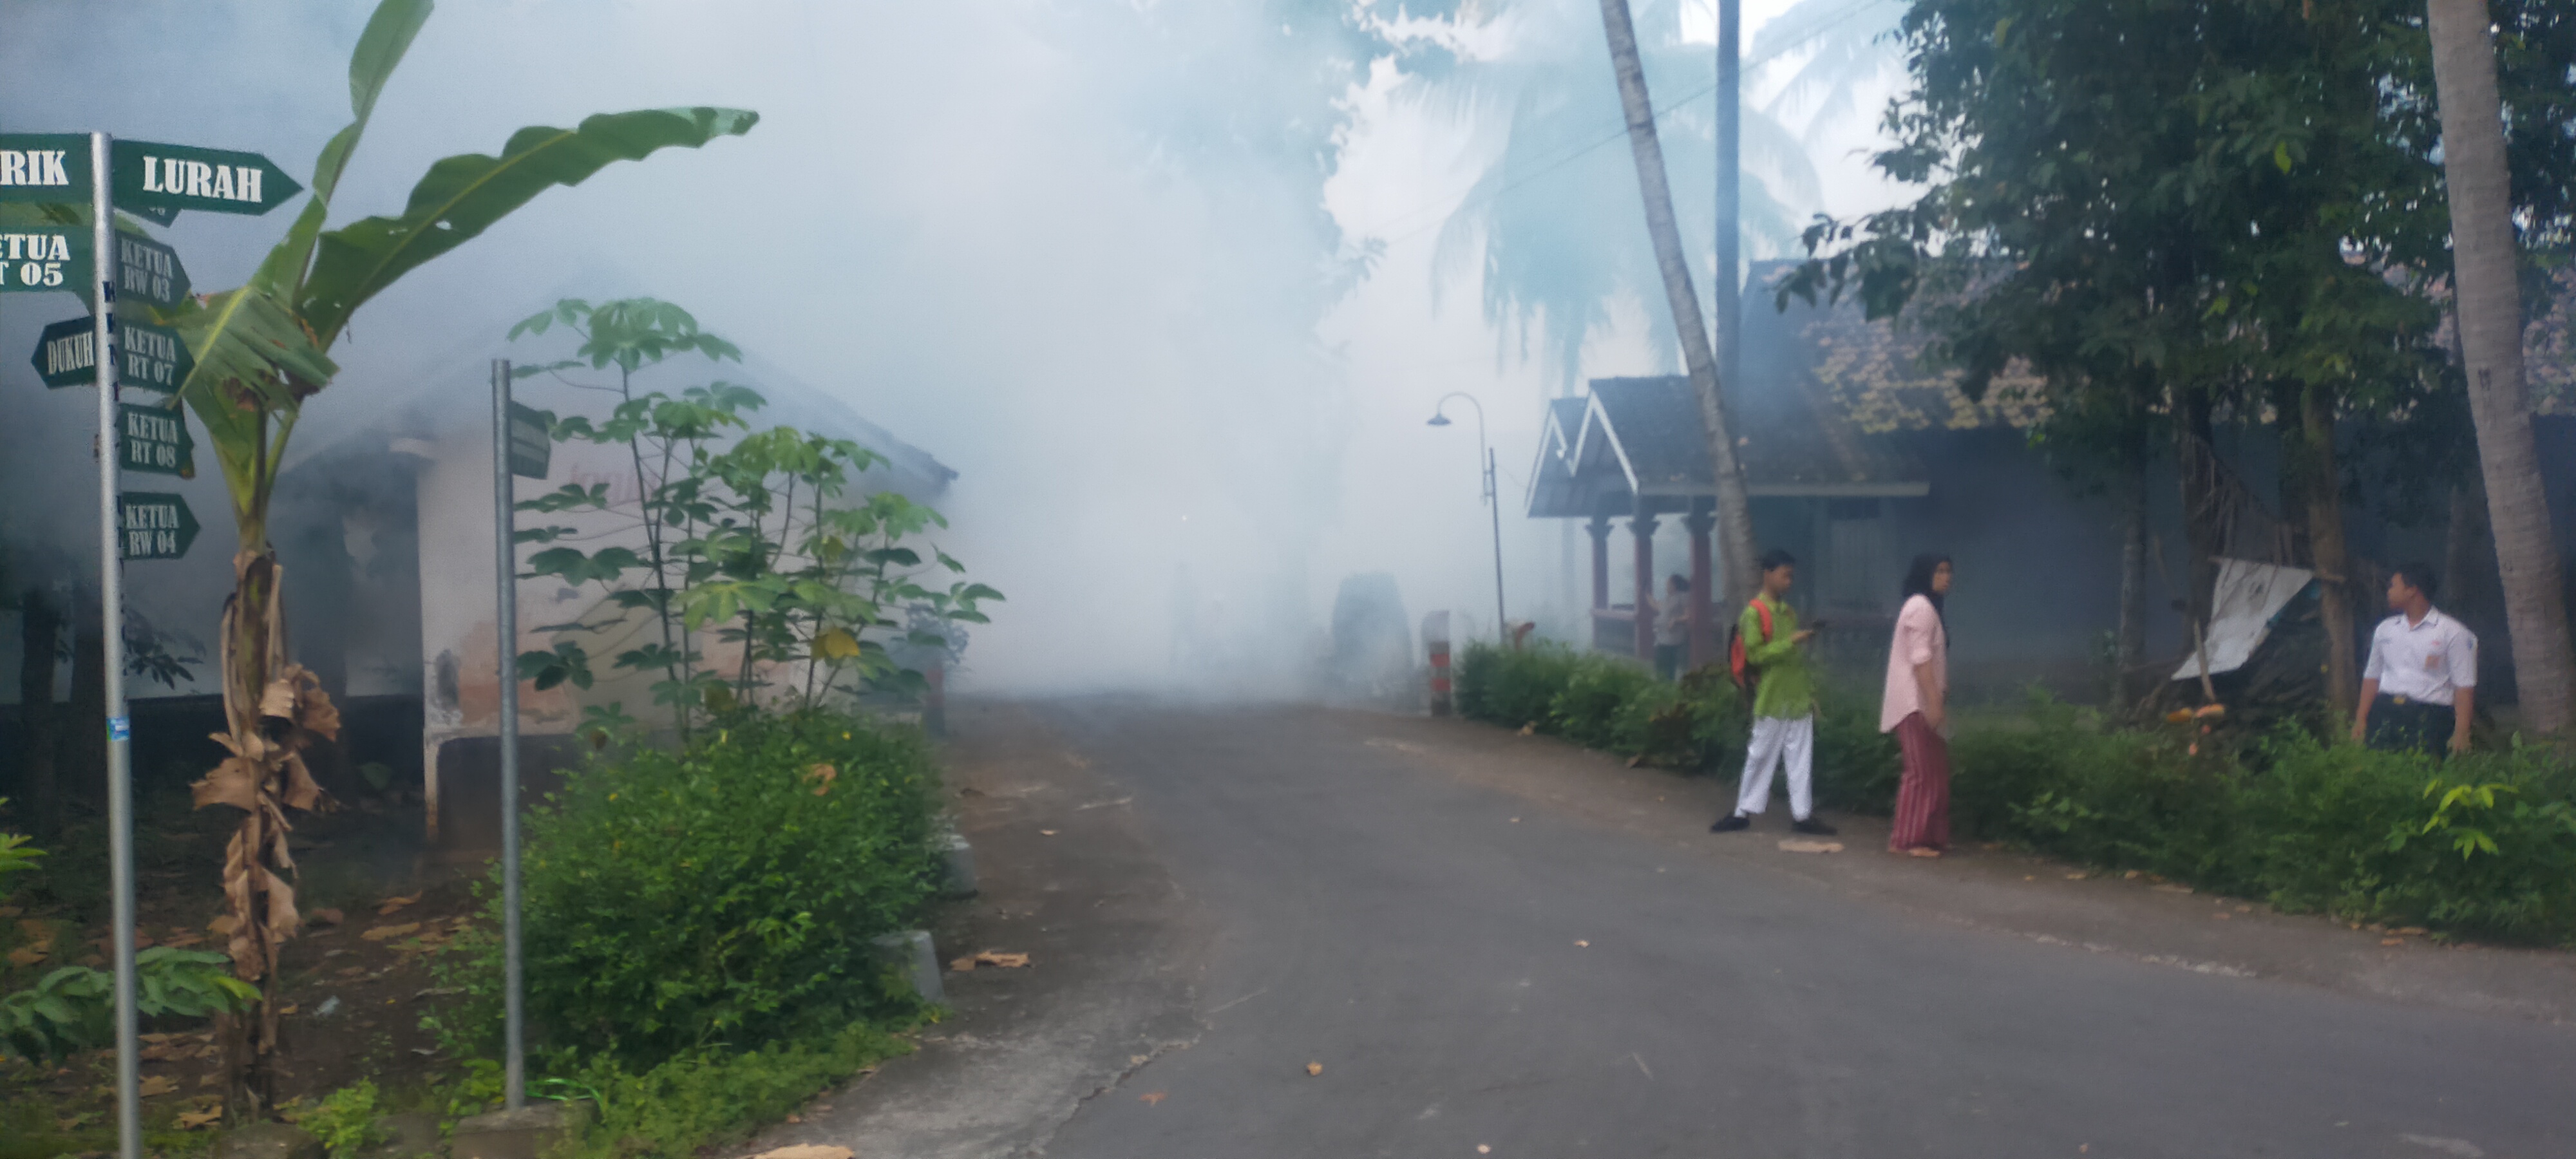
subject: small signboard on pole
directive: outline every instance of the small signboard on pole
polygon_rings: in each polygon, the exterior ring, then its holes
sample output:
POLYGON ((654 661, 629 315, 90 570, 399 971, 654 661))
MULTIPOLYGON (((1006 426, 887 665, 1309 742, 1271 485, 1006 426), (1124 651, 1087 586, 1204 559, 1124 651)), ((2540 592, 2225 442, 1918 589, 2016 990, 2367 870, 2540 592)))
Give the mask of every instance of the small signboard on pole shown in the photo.
POLYGON ((118 204, 129 209, 195 210, 250 215, 262 215, 302 191, 303 187, 259 153, 123 140, 112 143, 113 189, 118 204))
POLYGON ((200 531, 200 526, 182 497, 174 493, 124 491, 120 497, 119 522, 122 557, 127 560, 177 559, 183 557, 200 531))
POLYGON ((0 201, 77 203, 91 199, 90 137, 86 134, 0 134, 0 201))
POLYGON ((191 288, 189 278, 174 248, 135 234, 118 233, 117 238, 118 262, 118 289, 120 296, 164 308, 175 307, 188 296, 191 288))
POLYGON ((121 465, 123 470, 194 478, 193 440, 183 411, 171 407, 119 403, 121 465))
POLYGON ((550 433, 553 415, 512 401, 508 405, 509 426, 507 450, 508 468, 512 475, 542 480, 549 474, 552 438, 550 433))
POLYGON ((85 230, 72 227, 15 226, 0 232, 0 292, 82 292, 91 277, 91 245, 85 230))
MULTIPOLYGON (((122 385, 175 393, 194 370, 194 359, 176 331, 160 326, 119 319, 115 326, 122 385)), ((95 384, 94 319, 86 316, 46 325, 31 361, 46 386, 53 389, 95 384)))

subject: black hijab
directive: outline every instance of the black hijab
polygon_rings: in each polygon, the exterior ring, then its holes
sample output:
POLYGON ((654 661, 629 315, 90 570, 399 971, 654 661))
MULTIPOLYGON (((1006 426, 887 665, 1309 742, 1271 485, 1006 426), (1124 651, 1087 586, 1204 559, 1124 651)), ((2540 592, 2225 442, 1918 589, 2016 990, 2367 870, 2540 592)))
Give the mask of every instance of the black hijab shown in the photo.
POLYGON ((1915 557, 1903 582, 1902 601, 1918 594, 1926 597, 1946 626, 1945 600, 1943 594, 1934 590, 1934 575, 1938 567, 1952 562, 1948 555, 1935 552, 1925 552, 1915 557))

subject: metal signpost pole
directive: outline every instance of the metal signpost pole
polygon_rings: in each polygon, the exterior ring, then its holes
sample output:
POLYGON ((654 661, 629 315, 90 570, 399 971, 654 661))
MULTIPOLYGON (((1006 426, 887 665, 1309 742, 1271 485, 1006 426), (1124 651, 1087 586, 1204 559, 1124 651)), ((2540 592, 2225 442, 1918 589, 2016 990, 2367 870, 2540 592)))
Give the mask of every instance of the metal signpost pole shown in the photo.
MULTIPOLYGON (((1498 622, 1502 643, 1507 647, 1512 645, 1510 625, 1505 611, 1503 566, 1499 526, 1499 494, 1494 451, 1486 447, 1485 485, 1492 518, 1498 622)), ((1482 418, 1480 410, 1480 441, 1482 441, 1482 418)))
POLYGON ((492 364, 498 640, 500 695, 499 750, 505 955, 505 1107, 510 1110, 522 1110, 525 1100, 524 1040, 521 927, 519 810, 518 697, 516 602, 515 486, 511 452, 511 362, 497 358, 492 364))
POLYGON ((118 361, 114 341, 116 262, 109 134, 89 134, 93 219, 92 337, 97 386, 103 639, 112 920, 119 1144, 121 1159, 141 1159, 137 997, 135 967, 135 892, 133 868, 130 766, 130 721, 123 683, 124 658, 118 428, 118 361))

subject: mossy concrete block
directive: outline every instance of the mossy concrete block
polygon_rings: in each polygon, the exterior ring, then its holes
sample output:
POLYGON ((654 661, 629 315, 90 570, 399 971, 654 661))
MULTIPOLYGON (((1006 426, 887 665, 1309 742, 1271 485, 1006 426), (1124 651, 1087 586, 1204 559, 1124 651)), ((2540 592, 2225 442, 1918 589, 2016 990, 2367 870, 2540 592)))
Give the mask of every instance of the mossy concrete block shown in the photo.
POLYGON ((325 1147, 316 1137, 300 1128, 284 1123, 262 1122, 226 1132, 218 1139, 213 1149, 213 1159, 324 1159, 325 1147))
POLYGON ((940 976, 940 966, 930 934, 926 931, 915 930, 884 935, 871 939, 871 948, 884 960, 900 969, 920 997, 929 1003, 944 1004, 945 998, 940 976))
POLYGON ((441 1154, 442 1142, 436 1114, 428 1112, 413 1112, 382 1117, 375 1122, 375 1136, 381 1141, 360 1153, 360 1159, 420 1159, 441 1154))
POLYGON ((519 1110, 493 1112, 460 1120, 451 1132, 449 1159, 543 1159, 560 1145, 577 1137, 589 1123, 589 1105, 581 1101, 533 1103, 519 1110))
POLYGON ((970 897, 979 893, 973 848, 961 835, 951 832, 944 836, 942 843, 943 869, 941 885, 943 894, 955 898, 970 897))

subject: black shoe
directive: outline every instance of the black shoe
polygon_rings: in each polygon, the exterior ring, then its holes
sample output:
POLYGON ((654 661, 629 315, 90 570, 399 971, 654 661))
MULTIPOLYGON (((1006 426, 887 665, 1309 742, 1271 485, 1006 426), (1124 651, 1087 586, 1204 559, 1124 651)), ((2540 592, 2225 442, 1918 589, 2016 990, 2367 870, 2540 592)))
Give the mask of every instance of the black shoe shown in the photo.
POLYGON ((1791 827, 1794 831, 1804 834, 1823 836, 1835 835, 1838 831, 1836 828, 1818 819, 1811 817, 1794 821, 1791 827))
POLYGON ((1750 824, 1749 818, 1741 814, 1732 814, 1721 818, 1710 826, 1710 832, 1717 833, 1740 831, 1749 828, 1750 824))

